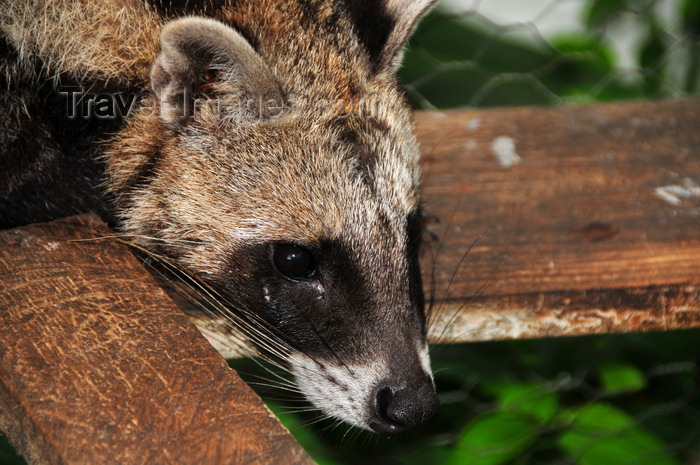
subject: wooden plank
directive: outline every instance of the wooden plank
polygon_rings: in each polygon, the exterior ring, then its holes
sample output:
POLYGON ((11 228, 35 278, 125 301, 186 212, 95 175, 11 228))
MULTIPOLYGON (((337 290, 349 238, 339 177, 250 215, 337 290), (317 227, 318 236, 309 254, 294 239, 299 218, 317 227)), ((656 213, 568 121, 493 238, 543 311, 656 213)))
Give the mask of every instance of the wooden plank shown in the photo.
MULTIPOLYGON (((417 128, 424 155, 424 198, 427 211, 440 217, 443 223, 431 228, 441 240, 435 263, 434 295, 440 308, 434 313, 430 336, 433 341, 466 341, 676 328, 700 326, 700 99, 598 105, 431 112, 417 115, 417 128)), ((432 262, 428 252, 423 265, 430 288, 432 262)))
POLYGON ((0 321, 3 331, 0 341, 0 426, 31 464, 249 464, 268 463, 303 464, 313 463, 255 395, 179 311, 127 249, 111 240, 84 240, 113 234, 93 216, 82 216, 0 232, 0 321))

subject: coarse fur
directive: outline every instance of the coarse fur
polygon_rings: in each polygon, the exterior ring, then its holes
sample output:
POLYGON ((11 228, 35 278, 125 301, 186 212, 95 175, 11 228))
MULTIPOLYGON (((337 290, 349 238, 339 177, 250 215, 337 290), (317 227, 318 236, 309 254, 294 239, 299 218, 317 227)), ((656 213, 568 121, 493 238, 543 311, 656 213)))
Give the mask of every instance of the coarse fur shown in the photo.
POLYGON ((406 38, 432 1, 212 0, 195 7, 185 2, 22 0, 0 5, 0 78, 9 105, 0 121, 0 226, 11 226, 91 209, 101 211, 126 238, 188 274, 206 295, 227 306, 217 320, 196 321, 223 353, 234 317, 256 348, 286 366, 305 396, 326 413, 360 427, 390 434, 425 422, 438 408, 428 362, 418 252, 421 227, 418 152, 409 105, 394 75, 406 38), (86 114, 97 109, 86 95, 139 96, 129 114, 108 118, 65 116, 71 104, 86 114), (279 261, 300 256, 312 260, 303 273, 287 272, 279 261))

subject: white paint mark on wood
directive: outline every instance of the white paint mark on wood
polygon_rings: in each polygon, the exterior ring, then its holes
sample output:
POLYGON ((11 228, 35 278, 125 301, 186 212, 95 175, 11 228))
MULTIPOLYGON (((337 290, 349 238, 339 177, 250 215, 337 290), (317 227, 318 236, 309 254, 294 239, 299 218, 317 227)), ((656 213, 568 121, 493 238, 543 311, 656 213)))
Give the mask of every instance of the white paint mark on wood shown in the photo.
POLYGON ((520 163, 522 159, 516 152, 515 147, 515 140, 508 136, 499 136, 492 141, 491 148, 501 166, 507 168, 520 163))
POLYGON ((482 122, 481 118, 475 117, 476 118, 472 118, 467 124, 467 127, 471 130, 475 130, 479 128, 482 122))
POLYGON ((699 185, 689 178, 685 178, 681 184, 677 185, 671 185, 659 187, 655 190, 657 196, 668 203, 676 206, 682 204, 683 200, 695 198, 700 198, 700 185, 699 185))

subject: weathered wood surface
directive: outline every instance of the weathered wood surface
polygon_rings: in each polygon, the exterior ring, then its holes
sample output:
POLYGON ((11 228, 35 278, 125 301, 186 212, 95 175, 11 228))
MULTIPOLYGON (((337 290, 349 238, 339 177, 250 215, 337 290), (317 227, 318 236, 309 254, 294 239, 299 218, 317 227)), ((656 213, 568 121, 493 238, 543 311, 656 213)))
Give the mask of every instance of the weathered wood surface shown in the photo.
POLYGON ((236 375, 159 288, 127 248, 109 240, 74 241, 112 234, 92 216, 82 216, 0 232, 0 419, 0 426, 31 464, 299 464, 312 462, 242 380, 236 375))
MULTIPOLYGON (((417 128, 423 151, 425 209, 442 220, 430 229, 442 240, 432 248, 438 250, 434 278, 436 309, 429 337, 434 341, 450 342, 700 327, 700 99, 545 108, 523 108, 424 113, 417 115, 417 128)), ((430 288, 432 260, 424 257, 426 288, 430 288)))

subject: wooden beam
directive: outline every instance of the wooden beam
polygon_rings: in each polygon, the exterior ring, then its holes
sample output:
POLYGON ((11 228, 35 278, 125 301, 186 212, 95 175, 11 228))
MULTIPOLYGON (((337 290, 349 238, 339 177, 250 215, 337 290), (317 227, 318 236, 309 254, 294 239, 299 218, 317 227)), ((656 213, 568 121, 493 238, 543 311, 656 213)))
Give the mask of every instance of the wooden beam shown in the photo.
POLYGON ((256 396, 186 319, 128 250, 112 240, 93 239, 113 235, 95 216, 81 216, 0 232, 0 324, 3 328, 0 340, 0 427, 30 464, 258 464, 262 463, 309 464, 311 460, 256 396))
POLYGON ((620 103, 601 105, 428 112, 417 115, 417 129, 423 152, 425 210, 438 216, 442 223, 431 228, 441 240, 431 248, 438 254, 434 262, 427 251, 423 263, 427 288, 434 286, 435 308, 430 335, 432 342, 469 341, 700 327, 700 99, 686 99, 656 102, 620 103), (430 274, 435 262, 434 281, 430 274))

